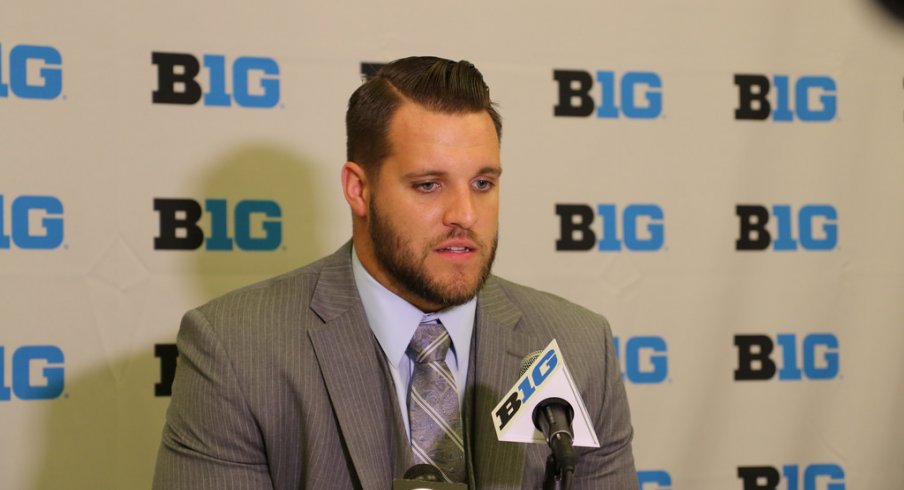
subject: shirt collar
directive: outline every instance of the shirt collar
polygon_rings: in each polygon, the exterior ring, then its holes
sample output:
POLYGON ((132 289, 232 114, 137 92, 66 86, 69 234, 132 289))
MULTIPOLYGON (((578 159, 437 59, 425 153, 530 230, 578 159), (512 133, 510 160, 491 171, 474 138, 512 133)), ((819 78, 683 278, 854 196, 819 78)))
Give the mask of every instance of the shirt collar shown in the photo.
POLYGON ((356 251, 352 249, 352 268, 355 281, 370 326, 388 359, 397 366, 407 359, 405 352, 418 326, 423 320, 439 319, 446 329, 452 341, 452 348, 457 360, 468 359, 476 309, 476 297, 464 304, 446 309, 439 312, 427 314, 389 290, 370 275, 358 259, 356 251))

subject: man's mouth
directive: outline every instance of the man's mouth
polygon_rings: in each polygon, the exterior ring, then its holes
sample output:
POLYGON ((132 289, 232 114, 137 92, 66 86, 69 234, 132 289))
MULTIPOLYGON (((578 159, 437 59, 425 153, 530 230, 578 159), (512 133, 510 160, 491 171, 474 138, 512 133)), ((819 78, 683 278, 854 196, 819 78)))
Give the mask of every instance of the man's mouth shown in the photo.
POLYGON ((458 246, 452 246, 448 247, 437 249, 442 252, 459 253, 465 253, 473 251, 473 249, 468 247, 458 246))

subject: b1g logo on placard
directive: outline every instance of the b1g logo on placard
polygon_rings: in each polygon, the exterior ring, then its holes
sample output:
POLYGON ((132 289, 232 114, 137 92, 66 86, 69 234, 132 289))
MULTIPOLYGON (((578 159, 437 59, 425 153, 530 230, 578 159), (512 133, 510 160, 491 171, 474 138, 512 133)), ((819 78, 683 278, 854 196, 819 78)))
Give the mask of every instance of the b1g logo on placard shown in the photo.
POLYGON ((199 202, 192 199, 170 199, 156 198, 153 204, 160 217, 159 235, 154 239, 154 250, 197 250, 203 246, 209 251, 230 251, 235 247, 247 251, 270 251, 278 249, 282 242, 282 210, 274 200, 240 200, 232 209, 233 236, 229 237, 229 223, 230 207, 227 199, 205 199, 204 210, 199 202), (198 223, 205 211, 210 216, 208 237, 198 223))
POLYGON ((557 204, 555 209, 560 221, 560 232, 556 244, 556 251, 587 251, 595 248, 601 252, 617 252, 623 250, 642 252, 660 251, 663 247, 665 237, 664 212, 660 206, 653 204, 632 204, 625 206, 620 212, 616 204, 598 204, 595 210, 591 206, 584 204, 557 204), (599 215, 601 221, 599 229, 600 236, 596 235, 593 227, 595 215, 599 215))
POLYGON ((4 346, 0 346, 0 401, 10 401, 13 397, 23 400, 47 400, 57 398, 64 392, 64 355, 60 347, 49 345, 32 345, 19 347, 11 353, 9 363, 7 361, 6 350, 4 346), (10 373, 10 383, 7 382, 7 369, 10 373))
POLYGON ((229 63, 226 56, 208 54, 202 55, 203 66, 206 70, 206 93, 198 79, 201 72, 201 63, 194 55, 183 53, 152 52, 152 63, 157 66, 158 86, 152 95, 153 103, 194 105, 203 99, 204 106, 230 107, 234 101, 236 105, 249 108, 271 108, 277 106, 280 100, 280 67, 274 59, 266 57, 240 57, 229 63), (231 81, 231 95, 228 91, 227 81, 231 81))
POLYGON ((738 106, 735 111, 735 120, 766 120, 771 116, 774 121, 790 122, 796 120, 810 122, 827 122, 835 118, 837 110, 837 88, 835 80, 827 76, 803 76, 794 81, 789 75, 774 75, 771 81, 768 76, 757 74, 735 74, 733 83, 738 87, 739 95, 738 106))
POLYGON ((758 381, 774 379, 777 374, 779 381, 820 380, 830 380, 838 378, 840 367, 839 341, 835 335, 828 333, 816 333, 799 336, 794 334, 777 334, 775 340, 766 335, 734 335, 734 343, 738 352, 738 366, 734 373, 734 380, 739 381, 758 381), (774 353, 777 345, 780 353, 774 353), (776 361, 782 362, 780 368, 776 361))
POLYGON ((623 344, 618 336, 613 338, 616 354, 619 359, 623 378, 631 383, 640 384, 657 384, 665 382, 668 377, 668 347, 664 338, 657 336, 641 336, 629 337, 623 344))
POLYGON ((771 248, 777 251, 794 251, 800 249, 811 251, 828 251, 836 248, 838 240, 838 214, 834 206, 810 204, 801 206, 795 215, 791 205, 773 205, 771 210, 764 205, 736 205, 736 212, 740 224, 739 236, 736 242, 736 251, 762 251, 771 248), (770 231, 767 227, 770 223, 772 217, 775 224, 770 231))
POLYGON ((5 59, 3 45, 0 43, 0 98, 5 98, 13 96, 23 99, 38 99, 49 100, 58 98, 62 91, 62 56, 57 49, 49 46, 19 45, 12 47, 9 51, 8 55, 5 59))
POLYGON ((655 119, 661 115, 663 105, 661 77, 656 72, 641 71, 618 74, 613 71, 598 71, 594 74, 580 70, 553 70, 553 78, 558 84, 558 100, 554 110, 554 116, 587 117, 594 114, 599 118, 655 119), (595 80, 599 84, 598 105, 593 96, 595 80))
POLYGON ((496 421, 500 430, 504 428, 508 423, 521 408, 543 384, 559 364, 556 349, 550 349, 544 355, 535 365, 528 375, 524 377, 515 390, 512 391, 509 397, 499 407, 495 413, 496 421))
POLYGON ((25 195, 10 199, 0 193, 0 250, 9 249, 13 247, 21 249, 42 250, 56 249, 63 243, 64 235, 63 204, 58 198, 51 196, 41 196, 25 195), (9 214, 6 205, 11 200, 9 214))
POLYGON ((667 471, 661 470, 642 470, 637 472, 638 481, 640 490, 671 490, 672 480, 670 475, 667 471))
POLYGON ((737 474, 743 483, 743 490, 845 490, 845 472, 841 466, 834 464, 812 464, 803 468, 797 465, 786 465, 782 467, 780 472, 778 468, 770 466, 760 466, 738 467, 737 474))

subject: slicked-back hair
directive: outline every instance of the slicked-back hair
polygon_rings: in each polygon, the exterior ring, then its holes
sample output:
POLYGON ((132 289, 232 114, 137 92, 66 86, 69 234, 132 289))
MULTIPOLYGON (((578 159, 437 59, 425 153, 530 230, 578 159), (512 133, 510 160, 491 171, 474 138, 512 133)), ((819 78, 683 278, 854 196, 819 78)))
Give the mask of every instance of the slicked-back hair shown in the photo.
POLYGON ((497 135, 501 140, 502 126, 501 117, 496 109, 482 75, 472 63, 463 60, 456 61, 435 57, 407 57, 384 65, 376 74, 361 85, 351 96, 346 116, 347 144, 347 159, 362 166, 367 174, 373 176, 390 153, 389 129, 392 118, 400 105, 407 100, 432 111, 448 114, 462 114, 486 111, 492 119, 497 135))

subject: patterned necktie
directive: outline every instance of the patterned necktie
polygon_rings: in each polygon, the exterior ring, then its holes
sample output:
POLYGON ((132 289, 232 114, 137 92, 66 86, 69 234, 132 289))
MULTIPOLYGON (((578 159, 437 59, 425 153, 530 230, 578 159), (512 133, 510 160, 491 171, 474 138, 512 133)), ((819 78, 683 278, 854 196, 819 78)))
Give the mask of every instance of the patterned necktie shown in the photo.
POLYGON ((451 340, 445 328, 440 323, 421 323, 415 333, 406 352, 414 364, 408 400, 409 419, 411 431, 411 443, 416 463, 426 463, 437 467, 448 482, 464 482, 466 476, 465 472, 464 451, 458 392, 454 378, 445 361, 451 340))

